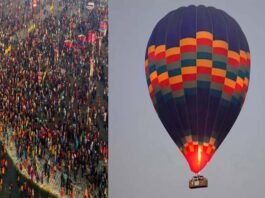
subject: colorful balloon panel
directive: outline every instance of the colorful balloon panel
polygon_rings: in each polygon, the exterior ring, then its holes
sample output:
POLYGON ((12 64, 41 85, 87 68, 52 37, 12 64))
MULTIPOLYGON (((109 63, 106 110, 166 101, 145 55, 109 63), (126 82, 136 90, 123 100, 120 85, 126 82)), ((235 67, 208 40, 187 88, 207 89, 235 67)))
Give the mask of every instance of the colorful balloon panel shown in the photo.
POLYGON ((151 35, 147 46, 145 60, 145 69, 147 82, 150 95, 155 108, 160 119, 171 137, 180 149, 188 162, 191 170, 196 173, 205 167, 230 130, 239 114, 247 93, 249 83, 250 61, 250 56, 248 44, 245 36, 237 22, 231 17, 223 11, 213 7, 197 6, 189 6, 187 7, 182 7, 169 13, 157 23, 151 35))

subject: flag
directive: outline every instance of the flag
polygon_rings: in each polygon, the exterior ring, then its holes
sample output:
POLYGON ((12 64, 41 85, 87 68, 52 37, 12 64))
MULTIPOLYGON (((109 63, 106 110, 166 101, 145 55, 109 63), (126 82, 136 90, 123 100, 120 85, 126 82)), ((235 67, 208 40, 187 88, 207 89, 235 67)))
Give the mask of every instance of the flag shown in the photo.
POLYGON ((108 25, 107 21, 105 20, 104 20, 100 22, 100 28, 99 29, 102 36, 106 36, 108 25))
POLYGON ((93 43, 95 42, 97 37, 95 32, 89 31, 87 37, 88 43, 92 44, 93 43))
POLYGON ((32 32, 35 28, 35 24, 34 24, 30 25, 30 27, 28 29, 28 33, 32 32))
POLYGON ((54 5, 53 3, 50 7, 50 11, 53 12, 54 10, 54 5))
POLYGON ((47 75, 47 71, 46 70, 43 74, 42 81, 44 82, 46 75, 47 75))
POLYGON ((10 45, 9 44, 8 48, 5 49, 5 53, 4 54, 6 55, 11 52, 12 46, 10 45))

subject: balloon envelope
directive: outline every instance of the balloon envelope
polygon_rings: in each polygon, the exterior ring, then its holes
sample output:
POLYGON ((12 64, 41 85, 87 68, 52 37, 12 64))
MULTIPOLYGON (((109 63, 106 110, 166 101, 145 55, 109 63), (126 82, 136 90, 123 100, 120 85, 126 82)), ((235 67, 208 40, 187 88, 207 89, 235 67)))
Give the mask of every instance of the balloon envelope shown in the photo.
POLYGON ((192 172, 197 173, 205 167, 230 130, 239 114, 248 90, 250 66, 250 56, 248 44, 245 36, 237 22, 230 16, 223 11, 213 7, 197 6, 189 6, 187 7, 182 7, 169 13, 157 23, 151 35, 147 46, 145 60, 145 69, 147 82, 150 95, 154 106, 161 121, 165 127, 168 133, 184 155, 192 172))

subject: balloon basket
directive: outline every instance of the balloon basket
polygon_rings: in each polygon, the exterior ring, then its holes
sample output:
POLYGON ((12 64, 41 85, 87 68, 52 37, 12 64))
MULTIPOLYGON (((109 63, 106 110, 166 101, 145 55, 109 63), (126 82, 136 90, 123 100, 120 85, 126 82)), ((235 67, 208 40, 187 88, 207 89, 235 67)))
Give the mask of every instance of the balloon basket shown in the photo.
POLYGON ((208 186, 208 182, 207 178, 203 177, 205 176, 199 175, 195 175, 189 182, 189 187, 190 189, 201 188, 207 188, 208 186))

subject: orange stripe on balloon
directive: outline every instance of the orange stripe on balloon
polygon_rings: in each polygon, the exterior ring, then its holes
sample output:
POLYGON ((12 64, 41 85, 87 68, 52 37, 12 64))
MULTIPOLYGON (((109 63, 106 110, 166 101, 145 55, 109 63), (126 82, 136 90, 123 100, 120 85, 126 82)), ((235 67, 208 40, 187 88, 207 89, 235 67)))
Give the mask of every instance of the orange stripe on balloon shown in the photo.
POLYGON ((185 46, 190 45, 188 46, 192 45, 195 46, 196 44, 196 39, 191 37, 187 38, 184 38, 180 40, 180 46, 185 46))
POLYGON ((212 60, 204 59, 197 59, 196 62, 197 66, 212 67, 212 60))
POLYGON ((225 77, 226 75, 226 70, 221 69, 217 68, 212 68, 212 75, 216 76, 225 77))
POLYGON ((150 47, 149 45, 148 52, 148 56, 150 53, 154 53, 156 48, 155 45, 151 45, 150 47))
POLYGON ((200 31, 196 33, 196 38, 204 38, 209 40, 213 40, 213 34, 207 31, 200 31))
POLYGON ((174 84, 179 83, 183 81, 182 79, 182 75, 176 75, 178 76, 171 77, 169 78, 169 82, 171 85, 174 84))
POLYGON ((174 55, 179 55, 180 53, 180 48, 178 47, 172 47, 174 48, 167 49, 166 52, 166 57, 168 57, 174 55))

